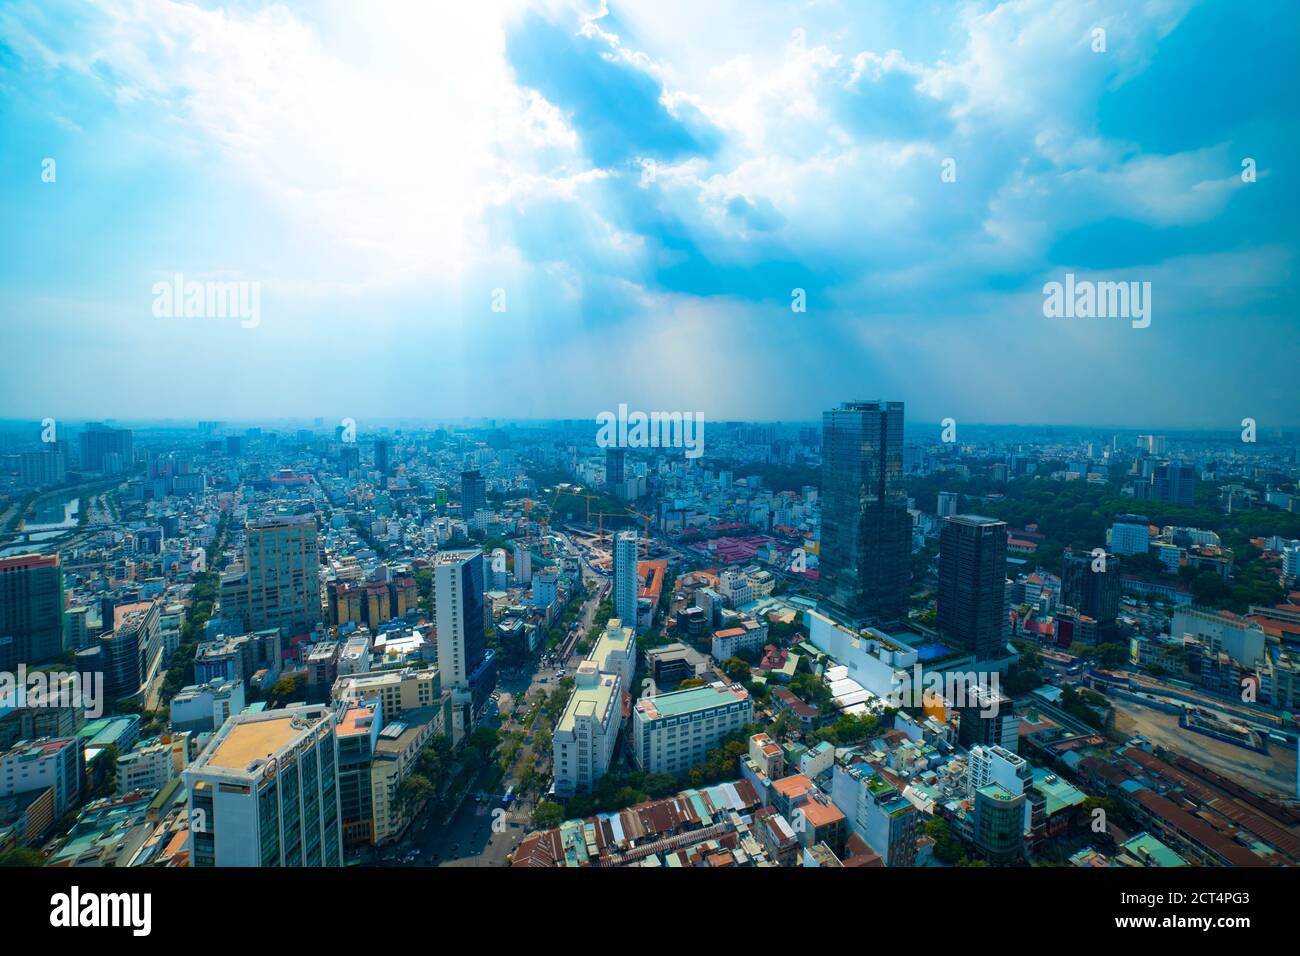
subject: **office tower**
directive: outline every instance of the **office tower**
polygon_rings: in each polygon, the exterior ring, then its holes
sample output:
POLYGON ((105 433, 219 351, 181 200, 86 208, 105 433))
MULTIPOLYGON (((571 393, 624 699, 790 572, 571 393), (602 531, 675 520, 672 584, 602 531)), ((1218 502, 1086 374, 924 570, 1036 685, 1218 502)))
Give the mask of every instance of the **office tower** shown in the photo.
POLYGON ((973 792, 973 841, 992 864, 1008 865, 1024 855, 1025 793, 1015 793, 998 783, 988 783, 973 792))
POLYGON ((486 509, 486 482, 478 470, 472 470, 461 473, 461 515, 464 521, 470 521, 478 511, 486 509))
POLYGON ((128 470, 134 462, 133 443, 133 435, 130 430, 112 428, 100 423, 87 423, 80 436, 81 456, 81 467, 85 470, 95 472, 109 472, 115 467, 128 470))
POLYGON ((965 688, 965 700, 957 702, 956 710, 959 720, 959 743, 968 749, 977 746, 1000 747, 1012 753, 1017 752, 1020 719, 1013 702, 994 688, 982 684, 965 688))
POLYGON ((335 717, 330 707, 317 704, 230 717, 183 777, 189 796, 191 866, 306 867, 343 865, 335 717))
POLYGON ((974 515, 957 515, 945 519, 941 530, 937 598, 937 624, 940 631, 980 661, 1003 656, 1007 623, 1006 588, 1006 562, 1007 526, 1003 521, 974 515))
POLYGON ((904 611, 910 578, 911 522, 902 481, 902 448, 904 407, 902 402, 855 401, 823 414, 822 531, 819 565, 821 594, 824 602, 850 624, 882 623, 897 619, 904 611))
POLYGON ((633 530, 618 531, 614 536, 613 557, 613 591, 615 616, 625 622, 633 623, 637 621, 638 577, 638 559, 637 532, 633 530))
POLYGON ((221 610, 224 617, 238 619, 246 631, 283 627, 286 636, 310 632, 322 619, 317 527, 313 514, 261 518, 247 524, 243 572, 223 578, 221 584, 221 610))
POLYGON ((374 467, 381 477, 385 477, 389 474, 390 466, 390 446, 388 441, 384 439, 377 439, 374 444, 374 467))
POLYGON ((1104 561, 1095 557, 1088 551, 1075 551, 1067 549, 1063 555, 1061 603, 1079 611, 1097 622, 1100 641, 1105 642, 1116 635, 1116 624, 1120 607, 1120 559, 1112 554, 1105 554, 1104 561))
POLYGON ((21 664, 33 665, 44 663, 59 656, 63 648, 64 614, 64 589, 63 572, 58 555, 36 555, 0 558, 0 670, 13 672, 21 664))
POLYGON ((937 517, 942 518, 950 517, 957 514, 958 504, 960 496, 959 493, 943 492, 938 493, 937 510, 937 517))
POLYGON ((483 705, 495 685, 494 655, 487 651, 484 588, 484 559, 480 548, 439 552, 434 559, 433 600, 438 658, 441 686, 452 693, 453 719, 449 729, 454 743, 472 730, 474 713, 483 705))
POLYGON ((230 457, 238 457, 241 453, 242 444, 240 436, 234 435, 225 437, 225 443, 226 455, 230 457))
POLYGON ((1150 544, 1150 536, 1147 516, 1126 514, 1116 516, 1112 524, 1110 549, 1115 555, 1147 554, 1150 544))
POLYGON ((617 497, 621 497, 625 490, 626 468, 626 452, 624 448, 611 447, 607 449, 606 454, 605 487, 608 492, 617 497))
POLYGON ((531 554, 527 542, 522 540, 516 540, 513 544, 514 570, 515 583, 524 586, 529 586, 532 580, 531 563, 531 554))
POLYGON ((340 451, 340 472, 343 477, 348 478, 355 477, 360 470, 360 449, 354 444, 345 444, 340 451))
POLYGON ((118 605, 105 620, 105 632, 100 635, 98 644, 101 653, 80 658, 93 668, 103 670, 105 694, 111 699, 128 699, 143 693, 157 676, 162 662, 161 601, 155 600, 118 605))
POLYGON ((1195 505, 1196 472, 1192 465, 1178 461, 1171 461, 1155 467, 1151 483, 1151 497, 1165 503, 1189 506, 1195 505))

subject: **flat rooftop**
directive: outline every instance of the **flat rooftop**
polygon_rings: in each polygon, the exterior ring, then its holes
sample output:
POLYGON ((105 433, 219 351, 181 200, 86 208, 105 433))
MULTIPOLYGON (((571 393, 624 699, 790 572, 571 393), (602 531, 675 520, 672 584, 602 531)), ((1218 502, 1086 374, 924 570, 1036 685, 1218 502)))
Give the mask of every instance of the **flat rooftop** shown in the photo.
POLYGON ((206 767, 244 771, 255 761, 267 759, 296 742, 319 721, 318 717, 306 724, 300 720, 296 722, 294 718, 300 718, 304 715, 298 709, 275 713, 273 718, 233 722, 224 737, 215 742, 214 748, 203 762, 206 767))
POLYGON ((658 719, 680 715, 748 699, 748 693, 742 688, 709 685, 709 686, 687 689, 638 700, 636 708, 650 719, 658 719))

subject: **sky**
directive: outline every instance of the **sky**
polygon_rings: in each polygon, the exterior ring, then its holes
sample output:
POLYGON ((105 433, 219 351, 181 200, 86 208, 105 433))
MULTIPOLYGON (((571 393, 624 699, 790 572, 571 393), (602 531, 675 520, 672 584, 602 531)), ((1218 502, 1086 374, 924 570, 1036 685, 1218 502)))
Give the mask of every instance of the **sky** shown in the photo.
POLYGON ((806 420, 849 398, 904 400, 909 420, 1234 428, 1249 415, 1264 429, 1300 426, 1300 324, 1296 269, 1300 106, 1294 69, 1300 29, 1291 0, 985 0, 478 2, 181 3, 170 0, 5 0, 0 22, 0 418, 588 417, 619 408, 702 412, 707 419, 806 420), (1149 290, 1150 321, 1044 315, 1044 287, 1072 275, 1086 282, 1130 282, 1149 290), (239 282, 257 293, 257 316, 159 314, 179 274, 182 285, 239 282))

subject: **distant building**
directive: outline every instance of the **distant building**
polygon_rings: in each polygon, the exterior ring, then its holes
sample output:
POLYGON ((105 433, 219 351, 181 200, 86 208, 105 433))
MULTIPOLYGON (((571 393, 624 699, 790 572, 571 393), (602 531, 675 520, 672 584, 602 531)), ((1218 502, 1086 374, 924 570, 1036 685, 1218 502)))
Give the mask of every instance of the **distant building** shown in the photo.
POLYGON ((624 621, 636 623, 638 616, 638 597, 639 587, 637 531, 628 530, 616 532, 613 547, 613 592, 615 616, 624 621))
POLYGON ((323 618, 319 573, 320 559, 315 516, 305 515, 264 517, 247 524, 243 572, 223 577, 221 583, 221 614, 239 619, 246 631, 279 626, 288 635, 309 633, 323 618))

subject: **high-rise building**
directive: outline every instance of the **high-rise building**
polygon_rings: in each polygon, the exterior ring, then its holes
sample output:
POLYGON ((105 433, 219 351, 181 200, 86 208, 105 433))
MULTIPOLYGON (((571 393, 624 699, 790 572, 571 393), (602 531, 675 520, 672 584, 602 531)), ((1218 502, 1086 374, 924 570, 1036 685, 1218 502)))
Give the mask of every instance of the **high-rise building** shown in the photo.
POLYGON ((960 493, 948 492, 940 492, 938 495, 937 506, 937 517, 942 518, 950 517, 957 514, 958 505, 960 497, 960 493))
POLYGON ((636 530, 626 530, 615 533, 613 549, 613 591, 615 616, 626 622, 637 622, 638 576, 638 557, 637 534, 636 530))
POLYGON ((442 687, 452 692, 452 725, 448 729, 455 744, 473 729, 474 714, 490 694, 495 683, 494 657, 487 651, 484 589, 484 559, 480 548, 438 552, 434 559, 433 599, 439 671, 442 687))
POLYGON ((100 423, 87 423, 80 436, 81 456, 81 466, 84 470, 96 472, 107 472, 130 468, 134 461, 133 442, 133 434, 130 430, 113 428, 100 423))
POLYGON ((374 444, 374 461, 375 469, 381 477, 388 476, 390 469, 390 445, 388 441, 384 439, 377 439, 374 444))
POLYGON ((0 670, 13 672, 19 663, 30 665, 41 664, 58 657, 63 648, 64 616, 64 591, 63 572, 58 555, 22 555, 8 558, 0 558, 0 670))
POLYGON ((1067 549, 1063 555, 1061 600, 1064 605, 1074 608, 1097 622, 1099 641, 1109 643, 1116 635, 1121 596, 1120 577, 1120 559, 1112 554, 1095 557, 1088 551, 1075 551, 1067 549))
POLYGON ((244 571, 221 578, 221 610, 224 617, 239 619, 245 631, 282 627, 287 635, 310 632, 323 618, 319 574, 320 561, 317 529, 314 514, 262 518, 246 524, 244 571))
POLYGON ((902 481, 903 427, 904 407, 902 402, 856 401, 823 413, 821 538, 819 564, 821 594, 826 605, 852 624, 881 623, 898 619, 904 611, 909 583, 912 525, 902 481))
POLYGON ((959 743, 968 749, 977 746, 1000 747, 1012 753, 1017 752, 1019 735, 1020 718, 1013 701, 988 685, 977 685, 966 688, 966 700, 958 703, 956 710, 959 720, 959 743))
POLYGON ((608 492, 617 497, 622 496, 625 490, 626 472, 626 448, 612 447, 606 450, 605 486, 608 492))
POLYGON ((1196 472, 1192 465, 1179 461, 1170 461, 1156 467, 1151 480, 1151 497, 1165 503, 1189 506, 1195 506, 1196 472))
POLYGON ((232 716, 183 775, 189 798, 191 866, 301 867, 342 866, 342 847, 338 762, 334 711, 324 704, 232 716))
POLYGON ((478 511, 486 509, 486 482, 478 470, 472 470, 461 473, 461 495, 462 517, 465 521, 471 520, 478 511))
POLYGON ((530 586, 532 580, 531 563, 531 553, 527 542, 523 540, 516 540, 513 545, 514 569, 514 576, 516 584, 524 586, 530 586))
POLYGON ((1007 525, 1002 521, 976 515, 956 515, 944 519, 940 540, 937 603, 937 623, 939 630, 980 661, 1002 656, 1007 627, 1006 576, 1007 525))

